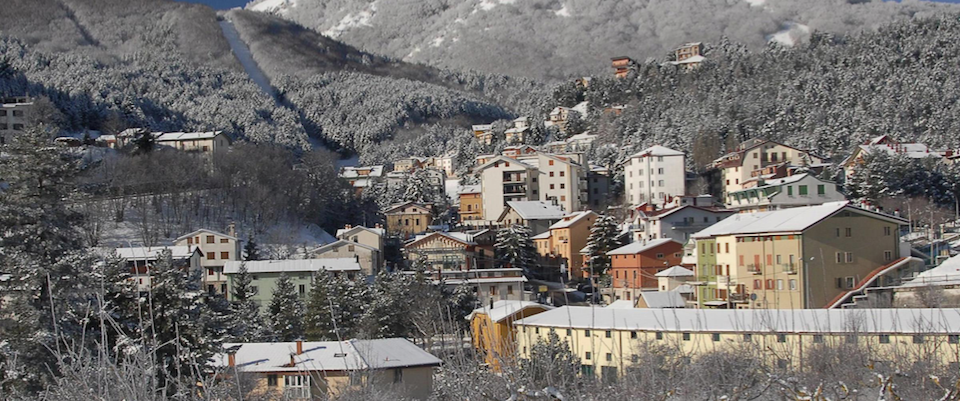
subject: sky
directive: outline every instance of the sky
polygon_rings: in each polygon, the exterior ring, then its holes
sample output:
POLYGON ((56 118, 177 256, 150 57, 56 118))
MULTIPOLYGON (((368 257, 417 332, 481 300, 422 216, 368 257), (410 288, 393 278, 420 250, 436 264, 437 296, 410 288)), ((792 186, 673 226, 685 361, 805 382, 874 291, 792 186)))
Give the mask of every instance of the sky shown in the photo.
MULTIPOLYGON (((235 7, 241 7, 245 5, 250 0, 177 0, 180 1, 184 1, 205 4, 210 6, 216 9, 229 9, 235 7)), ((929 0, 939 2, 960 4, 960 0, 929 0)))

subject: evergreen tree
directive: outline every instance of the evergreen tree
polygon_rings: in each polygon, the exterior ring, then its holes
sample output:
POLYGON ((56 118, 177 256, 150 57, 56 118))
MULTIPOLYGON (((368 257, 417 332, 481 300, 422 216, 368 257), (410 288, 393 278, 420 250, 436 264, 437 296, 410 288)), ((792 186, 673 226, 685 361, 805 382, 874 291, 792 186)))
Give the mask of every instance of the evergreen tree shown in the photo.
POLYGON ((259 248, 252 235, 250 235, 244 247, 244 252, 245 256, 244 259, 248 261, 252 261, 261 260, 262 256, 259 248))
POLYGON ((281 274, 277 280, 275 289, 268 309, 270 314, 268 318, 270 323, 271 329, 276 341, 292 341, 303 338, 304 334, 303 326, 304 312, 304 306, 292 281, 285 274, 281 274))
POLYGON ((307 339, 318 339, 332 340, 352 338, 358 335, 362 328, 364 314, 363 307, 367 301, 368 294, 364 285, 351 282, 344 276, 332 276, 322 271, 314 281, 307 307, 305 322, 307 339))
POLYGON ((252 285, 252 278, 245 264, 241 264, 237 273, 233 278, 233 286, 231 308, 234 317, 233 326, 230 331, 231 341, 238 342, 253 342, 268 341, 269 334, 260 312, 260 308, 252 298, 255 294, 252 285))
POLYGON ((547 340, 541 339, 530 348, 530 358, 520 360, 520 367, 523 374, 539 386, 549 387, 566 388, 577 381, 581 363, 579 358, 571 351, 568 343, 561 340, 552 329, 547 335, 547 340))
POLYGON ((593 274, 600 276, 604 275, 610 267, 610 259, 607 255, 608 252, 620 246, 618 224, 615 218, 610 215, 602 215, 597 219, 592 227, 587 242, 587 246, 589 250, 589 262, 593 268, 593 274))
POLYGON ((531 275, 534 269, 537 265, 537 257, 536 248, 531 237, 531 232, 528 227, 521 225, 514 225, 498 230, 495 247, 495 249, 498 261, 502 264, 517 268, 522 268, 525 274, 531 275))
POLYGON ((411 328, 407 317, 409 302, 413 294, 408 292, 410 277, 397 273, 389 273, 381 271, 377 276, 371 290, 370 300, 364 313, 363 320, 363 328, 364 338, 378 338, 405 337, 409 335, 411 328))
POLYGON ((327 340, 334 340, 338 339, 334 321, 330 309, 333 302, 331 292, 333 289, 333 278, 325 272, 321 271, 314 276, 306 305, 306 310, 304 318, 304 326, 305 338, 312 341, 327 340))

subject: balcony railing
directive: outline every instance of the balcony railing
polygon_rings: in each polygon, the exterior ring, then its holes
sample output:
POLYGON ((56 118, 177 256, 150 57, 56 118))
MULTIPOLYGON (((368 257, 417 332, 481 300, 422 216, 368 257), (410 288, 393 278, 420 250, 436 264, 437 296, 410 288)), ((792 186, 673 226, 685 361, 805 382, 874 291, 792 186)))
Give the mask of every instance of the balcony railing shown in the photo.
POLYGON ((781 269, 784 273, 791 274, 797 274, 797 265, 794 263, 788 263, 784 264, 781 264, 781 269))
POLYGON ((747 265, 747 271, 752 274, 757 275, 763 274, 762 273, 762 269, 759 265, 753 264, 749 264, 751 265, 747 265))
POLYGON ((729 298, 730 302, 738 303, 742 303, 750 301, 749 300, 749 296, 748 294, 738 293, 734 293, 729 295, 729 298))

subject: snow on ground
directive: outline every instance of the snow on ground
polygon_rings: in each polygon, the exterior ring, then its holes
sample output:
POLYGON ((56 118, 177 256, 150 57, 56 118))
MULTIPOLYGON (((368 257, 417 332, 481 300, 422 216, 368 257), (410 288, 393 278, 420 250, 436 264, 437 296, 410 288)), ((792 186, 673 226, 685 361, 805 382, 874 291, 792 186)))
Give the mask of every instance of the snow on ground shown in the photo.
POLYGON ((403 58, 403 61, 409 61, 417 54, 421 51, 421 47, 417 46, 409 53, 403 58))
POLYGON ((488 11, 494 8, 499 5, 504 4, 514 4, 516 0, 481 0, 475 9, 475 11, 478 10, 488 11))
POLYGON ((442 36, 440 36, 436 38, 431 42, 431 46, 435 47, 439 47, 444 41, 446 39, 442 36))
POLYGON ((770 41, 778 42, 786 46, 791 47, 795 45, 800 40, 810 34, 810 28, 806 25, 788 21, 783 24, 783 29, 773 34, 767 36, 767 40, 770 41))
POLYGON ((263 1, 248 7, 248 9, 252 11, 263 12, 278 12, 283 13, 290 7, 296 6, 294 0, 265 0, 263 1))
POLYGON ((227 20, 221 20, 220 24, 223 34, 231 48, 231 50, 253 82, 259 86, 262 90, 272 98, 276 100, 276 96, 268 78, 259 67, 246 44, 241 39, 232 22, 227 20))
POLYGON ((459 191, 464 188, 459 184, 460 180, 457 178, 449 178, 445 180, 445 192, 450 199, 454 204, 458 204, 459 200, 459 191))
POLYGON ((567 6, 564 4, 559 10, 555 11, 555 15, 562 17, 570 17, 571 15, 567 6))
POLYGON ((753 7, 759 7, 764 5, 766 0, 744 0, 748 3, 753 7))
POLYGON ((376 2, 373 2, 365 9, 356 14, 348 14, 341 19, 337 25, 321 33, 324 35, 333 38, 337 38, 345 31, 352 28, 367 26, 372 26, 371 21, 376 14, 376 2))

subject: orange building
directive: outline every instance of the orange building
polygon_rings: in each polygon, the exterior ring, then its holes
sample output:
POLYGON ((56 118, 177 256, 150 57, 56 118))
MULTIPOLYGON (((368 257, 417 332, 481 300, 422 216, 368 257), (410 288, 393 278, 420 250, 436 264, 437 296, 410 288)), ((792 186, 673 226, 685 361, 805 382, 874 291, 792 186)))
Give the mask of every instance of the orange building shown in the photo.
POLYGON ((407 202, 389 207, 383 213, 386 219, 387 232, 392 235, 399 235, 404 238, 407 238, 420 233, 426 232, 429 225, 431 224, 433 213, 431 204, 422 204, 411 202, 407 202))
POLYGON ((513 326, 514 322, 555 308, 554 307, 527 301, 509 300, 501 300, 473 311, 469 317, 471 326, 473 344, 479 355, 483 356, 485 363, 495 371, 499 371, 502 362, 512 360, 517 356, 516 341, 516 330, 513 326))
POLYGON ((568 274, 568 279, 585 277, 582 271, 583 259, 579 251, 586 246, 592 225, 598 217, 596 213, 589 211, 581 211, 569 214, 555 224, 551 225, 548 231, 532 238, 540 255, 552 264, 566 267, 568 274))
POLYGON ((616 78, 623 78, 628 76, 630 72, 635 70, 637 65, 635 61, 628 57, 615 57, 611 59, 611 66, 615 70, 614 74, 616 78))
POLYGON ((683 256, 683 244, 671 239, 660 239, 643 242, 635 242, 611 251, 607 254, 611 259, 611 274, 614 299, 635 300, 642 289, 653 290, 658 289, 658 282, 657 273, 672 266, 679 265, 683 256))
POLYGON ((464 225, 478 225, 483 218, 483 210, 482 205, 483 203, 481 185, 469 185, 464 187, 459 192, 459 209, 460 223, 464 225))

